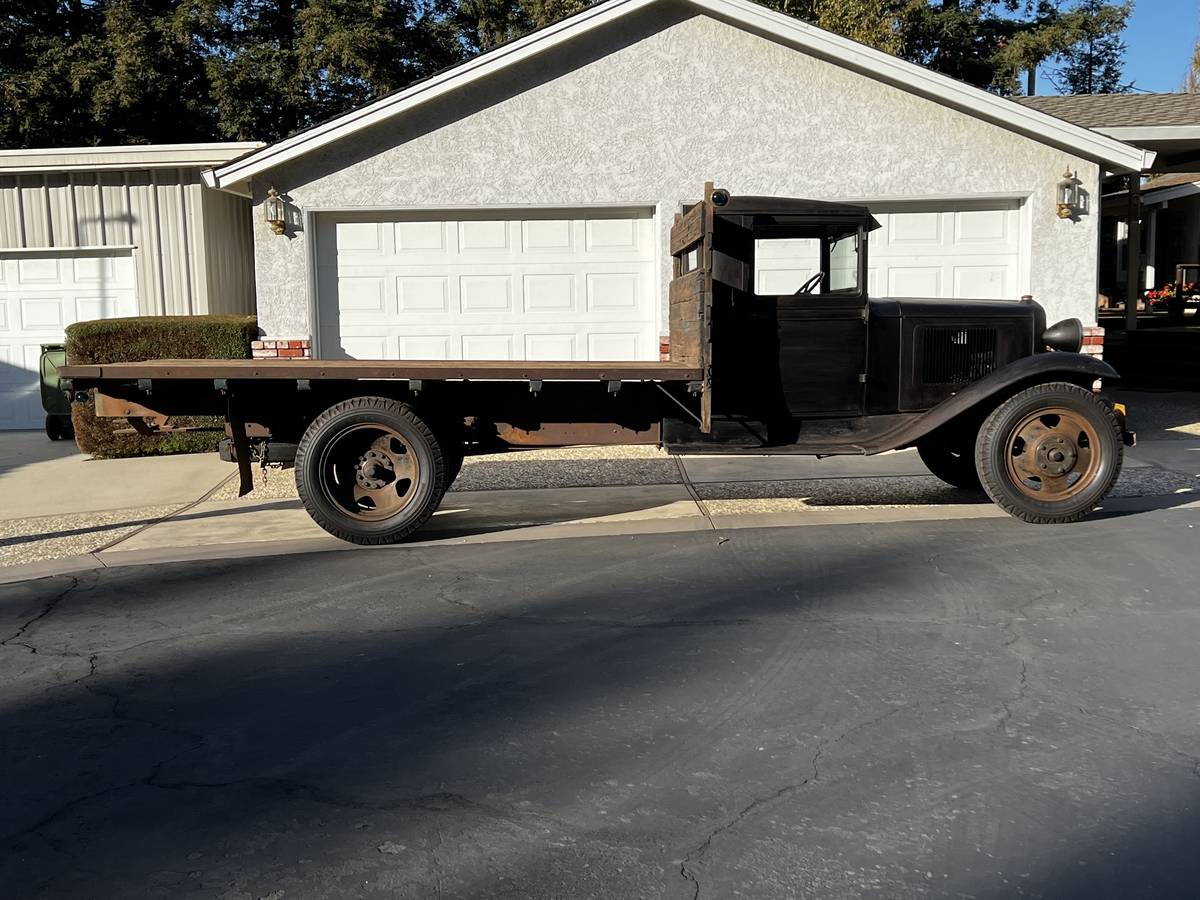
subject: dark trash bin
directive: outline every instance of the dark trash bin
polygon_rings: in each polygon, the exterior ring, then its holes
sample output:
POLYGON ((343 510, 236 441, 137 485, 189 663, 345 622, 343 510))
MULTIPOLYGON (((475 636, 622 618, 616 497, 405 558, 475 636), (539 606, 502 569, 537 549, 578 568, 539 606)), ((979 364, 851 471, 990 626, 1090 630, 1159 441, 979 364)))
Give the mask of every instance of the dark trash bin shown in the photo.
POLYGON ((66 347, 60 344, 48 344, 41 347, 40 366, 40 393, 43 409, 46 413, 45 426, 47 437, 52 440, 74 439, 74 434, 71 418, 71 405, 65 393, 60 387, 57 367, 66 364, 66 347))

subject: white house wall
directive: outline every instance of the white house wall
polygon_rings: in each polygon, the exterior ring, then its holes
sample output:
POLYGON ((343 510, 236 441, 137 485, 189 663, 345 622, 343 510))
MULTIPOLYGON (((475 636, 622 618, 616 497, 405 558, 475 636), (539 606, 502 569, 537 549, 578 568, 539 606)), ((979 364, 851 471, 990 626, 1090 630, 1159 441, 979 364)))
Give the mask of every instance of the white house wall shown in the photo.
POLYGON ((254 313, 248 204, 245 200, 225 194, 212 201, 204 195, 216 193, 204 187, 197 168, 0 175, 0 249, 104 247, 133 247, 139 313, 146 314, 200 314, 211 312, 254 313))
MULTIPOLYGON (((258 203, 272 184, 290 199, 297 221, 287 237, 274 236, 255 213, 256 277, 260 322, 268 336, 306 337, 311 334, 307 244, 299 215, 307 210, 383 207, 448 210, 480 207, 646 205, 656 208, 660 244, 665 247, 672 217, 682 203, 698 199, 705 179, 738 193, 865 201, 888 209, 903 201, 989 196, 1023 199, 1023 238, 1028 259, 1018 294, 1029 290, 1046 307, 1051 320, 1069 316, 1095 321, 1098 214, 1073 222, 1056 218, 1053 192, 1065 168, 1075 169, 1096 201, 1100 174, 1093 163, 706 16, 660 8, 535 60, 515 74, 481 84, 291 163, 254 180, 258 203)), ((659 268, 663 305, 670 258, 663 252, 659 268)))

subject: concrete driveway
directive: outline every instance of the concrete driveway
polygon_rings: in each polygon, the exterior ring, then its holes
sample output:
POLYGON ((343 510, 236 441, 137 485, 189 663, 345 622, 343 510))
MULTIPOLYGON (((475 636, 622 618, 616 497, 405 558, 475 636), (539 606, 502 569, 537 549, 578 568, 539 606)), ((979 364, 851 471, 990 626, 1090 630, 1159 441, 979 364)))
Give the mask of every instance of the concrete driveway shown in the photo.
POLYGON ((756 528, 424 546, 105 569, 0 587, 0 883, 8 897, 387 898, 818 898, 901 897, 1190 898, 1200 895, 1200 740, 1196 538, 1200 511, 1189 507, 1100 517, 1078 526, 1039 529, 1001 518, 756 528))

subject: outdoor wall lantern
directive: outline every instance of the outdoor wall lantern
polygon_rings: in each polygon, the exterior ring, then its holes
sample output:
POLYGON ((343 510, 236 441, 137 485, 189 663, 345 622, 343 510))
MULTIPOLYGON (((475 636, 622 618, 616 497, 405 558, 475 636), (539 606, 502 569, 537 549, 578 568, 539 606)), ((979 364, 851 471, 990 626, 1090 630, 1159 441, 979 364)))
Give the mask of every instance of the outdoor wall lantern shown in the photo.
POLYGON ((1073 219, 1080 208, 1081 202, 1081 183, 1076 174, 1068 168, 1062 179, 1058 182, 1056 192, 1056 204, 1057 216, 1061 219, 1073 219))
POLYGON ((267 223, 275 235, 283 235, 286 229, 285 208, 284 201, 273 186, 268 190, 264 205, 264 216, 267 223))

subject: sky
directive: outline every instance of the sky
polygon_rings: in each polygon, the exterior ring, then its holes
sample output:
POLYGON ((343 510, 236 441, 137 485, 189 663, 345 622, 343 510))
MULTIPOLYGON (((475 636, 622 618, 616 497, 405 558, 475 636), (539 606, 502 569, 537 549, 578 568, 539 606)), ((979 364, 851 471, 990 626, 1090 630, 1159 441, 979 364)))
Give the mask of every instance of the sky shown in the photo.
MULTIPOLYGON (((1125 82, 1133 82, 1135 91, 1178 92, 1189 67, 1193 48, 1200 33, 1200 0, 1134 0, 1134 9, 1125 31, 1126 54, 1124 72, 1125 82)), ((1056 93, 1051 74, 1041 68, 1038 80, 1038 93, 1056 93)))
POLYGON ((1192 50, 1200 31, 1200 0, 1135 0, 1134 10, 1125 33, 1125 41, 1127 45, 1125 79, 1133 81, 1136 89, 1158 92, 1174 92, 1179 90, 1190 63, 1192 50))

